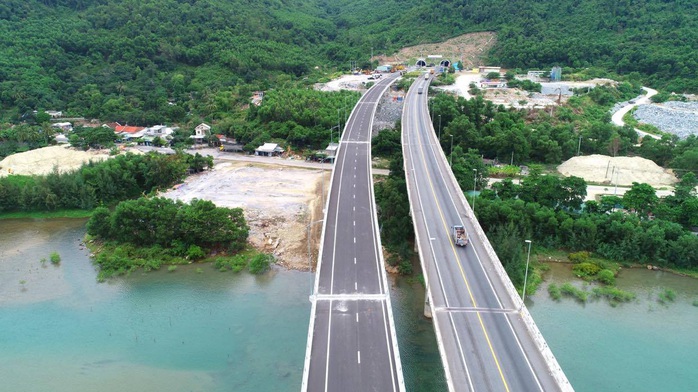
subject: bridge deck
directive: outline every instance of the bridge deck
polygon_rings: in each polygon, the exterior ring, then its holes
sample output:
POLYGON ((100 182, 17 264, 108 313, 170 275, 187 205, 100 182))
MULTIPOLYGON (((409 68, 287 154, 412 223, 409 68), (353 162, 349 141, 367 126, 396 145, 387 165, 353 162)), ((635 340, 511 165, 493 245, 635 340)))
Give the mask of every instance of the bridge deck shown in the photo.
POLYGON ((384 271, 374 198, 371 170, 370 139, 373 119, 378 101, 395 77, 389 77, 378 83, 363 96, 349 117, 335 161, 323 230, 313 301, 302 390, 311 391, 404 391, 404 385, 391 310, 386 276, 384 271))

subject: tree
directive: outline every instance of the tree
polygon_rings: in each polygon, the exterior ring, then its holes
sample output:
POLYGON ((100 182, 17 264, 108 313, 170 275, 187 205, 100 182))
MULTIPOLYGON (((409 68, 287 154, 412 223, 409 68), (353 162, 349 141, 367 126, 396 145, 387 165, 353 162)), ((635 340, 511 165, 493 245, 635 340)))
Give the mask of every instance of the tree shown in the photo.
POLYGON ((626 192, 623 197, 623 204, 626 209, 634 210, 641 216, 647 216, 657 204, 659 199, 654 188, 648 184, 633 182, 631 189, 626 192))

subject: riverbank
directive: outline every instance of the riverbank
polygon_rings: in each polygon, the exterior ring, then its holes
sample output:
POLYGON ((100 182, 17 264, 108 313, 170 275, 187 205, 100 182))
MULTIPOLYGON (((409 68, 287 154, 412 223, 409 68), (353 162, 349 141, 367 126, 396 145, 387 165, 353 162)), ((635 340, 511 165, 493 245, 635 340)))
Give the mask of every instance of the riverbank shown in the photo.
POLYGON ((93 210, 56 210, 54 211, 20 211, 0 213, 0 220, 13 219, 58 219, 62 218, 79 219, 88 219, 92 214, 93 210))

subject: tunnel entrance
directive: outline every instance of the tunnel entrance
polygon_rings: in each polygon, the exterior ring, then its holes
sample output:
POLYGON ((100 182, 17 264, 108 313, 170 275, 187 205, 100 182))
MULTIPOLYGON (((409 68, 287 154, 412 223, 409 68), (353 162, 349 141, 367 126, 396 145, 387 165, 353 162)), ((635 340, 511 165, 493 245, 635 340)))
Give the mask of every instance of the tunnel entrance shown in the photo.
POLYGON ((416 63, 416 66, 419 67, 426 67, 426 61, 423 59, 418 59, 416 63))

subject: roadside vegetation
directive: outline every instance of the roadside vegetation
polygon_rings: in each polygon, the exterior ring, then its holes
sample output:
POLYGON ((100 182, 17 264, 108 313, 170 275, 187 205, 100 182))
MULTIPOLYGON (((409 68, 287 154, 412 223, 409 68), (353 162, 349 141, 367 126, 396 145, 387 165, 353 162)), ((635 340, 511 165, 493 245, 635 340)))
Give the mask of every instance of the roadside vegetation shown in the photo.
POLYGON ((377 136, 372 139, 372 155, 390 159, 390 175, 386 178, 382 178, 374 184, 378 218, 381 229, 381 238, 382 244, 388 254, 386 262, 390 265, 396 267, 401 274, 408 275, 413 273, 412 263, 414 255, 413 248, 413 241, 414 235, 403 165, 401 138, 401 128, 398 123, 394 130, 388 129, 381 130, 377 136))

